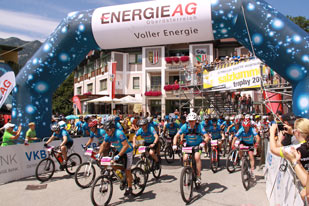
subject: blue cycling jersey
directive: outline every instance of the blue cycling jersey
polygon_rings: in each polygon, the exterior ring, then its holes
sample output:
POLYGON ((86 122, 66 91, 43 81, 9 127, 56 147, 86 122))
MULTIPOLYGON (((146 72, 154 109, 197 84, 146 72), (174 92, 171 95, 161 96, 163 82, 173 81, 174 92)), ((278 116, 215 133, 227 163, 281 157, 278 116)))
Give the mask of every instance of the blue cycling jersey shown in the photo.
POLYGON ((148 124, 147 132, 144 132, 142 128, 141 128, 136 132, 136 136, 141 136, 145 141, 145 143, 153 143, 155 140, 155 136, 153 136, 157 134, 157 133, 155 129, 149 125, 148 124))
POLYGON ((253 129, 251 126, 249 130, 248 133, 246 133, 244 128, 242 127, 241 127, 235 136, 242 142, 246 143, 244 144, 253 145, 254 143, 254 138, 257 134, 255 130, 254 131, 254 127, 253 129))
POLYGON ((107 135, 104 129, 99 128, 98 127, 97 132, 96 134, 91 131, 90 134, 90 138, 98 138, 99 144, 101 144, 104 140, 107 135))
POLYGON ((133 148, 130 142, 128 141, 126 136, 122 130, 116 129, 113 135, 111 136, 106 135, 104 139, 104 141, 110 143, 115 147, 118 152, 120 152, 122 148, 123 147, 122 142, 127 141, 129 145, 129 147, 126 151, 125 154, 126 154, 133 151, 133 148))
POLYGON ((206 134, 206 132, 202 125, 200 124, 195 125, 194 128, 191 128, 189 124, 184 124, 180 129, 178 132, 178 134, 185 134, 185 138, 188 146, 197 146, 203 141, 203 137, 202 136, 206 134))
POLYGON ((120 123, 121 122, 115 122, 116 128, 117 129, 124 131, 123 130, 123 129, 120 123))
POLYGON ((175 123, 174 122, 173 127, 171 123, 168 123, 166 126, 167 131, 168 129, 169 135, 174 136, 176 135, 179 128, 179 125, 175 123))
POLYGON ((60 134, 56 134, 54 131, 53 136, 57 137, 62 141, 63 141, 63 137, 66 136, 67 138, 67 142, 73 142, 73 140, 70 136, 68 132, 64 129, 61 129, 59 133, 60 134))
POLYGON ((90 135, 90 129, 87 122, 84 122, 82 126, 83 136, 86 137, 87 136, 86 131, 88 131, 90 135))
POLYGON ((158 123, 153 121, 150 123, 149 124, 149 125, 155 128, 158 127, 158 123))
POLYGON ((205 120, 201 122, 201 124, 204 128, 206 131, 207 133, 212 125, 212 121, 210 119, 206 125, 206 121, 205 120))
POLYGON ((213 126, 210 127, 208 131, 208 133, 210 133, 213 140, 217 140, 222 138, 221 131, 220 127, 217 125, 216 128, 213 126))
POLYGON ((221 126, 224 125, 225 127, 224 128, 224 132, 227 132, 228 127, 233 123, 230 121, 226 122, 228 121, 224 121, 221 125, 221 126))
POLYGON ((82 127, 84 122, 80 121, 78 121, 75 125, 77 128, 77 132, 81 132, 82 131, 82 127))

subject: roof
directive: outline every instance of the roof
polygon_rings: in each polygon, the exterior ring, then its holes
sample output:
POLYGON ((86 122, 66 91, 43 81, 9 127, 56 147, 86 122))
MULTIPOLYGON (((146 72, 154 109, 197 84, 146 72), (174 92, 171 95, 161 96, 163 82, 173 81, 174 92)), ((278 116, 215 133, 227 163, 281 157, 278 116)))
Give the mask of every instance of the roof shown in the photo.
POLYGON ((20 51, 24 48, 20 47, 17 47, 5 45, 0 45, 0 51, 8 51, 12 50, 16 51, 20 51))

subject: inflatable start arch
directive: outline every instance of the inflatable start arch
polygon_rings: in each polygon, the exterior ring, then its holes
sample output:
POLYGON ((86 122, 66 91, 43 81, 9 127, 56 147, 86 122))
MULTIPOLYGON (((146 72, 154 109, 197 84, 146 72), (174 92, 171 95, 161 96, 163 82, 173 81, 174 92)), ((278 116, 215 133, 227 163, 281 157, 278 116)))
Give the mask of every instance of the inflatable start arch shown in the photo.
POLYGON ((173 1, 155 1, 108 7, 104 7, 92 10, 71 13, 64 19, 20 72, 17 77, 17 85, 14 90, 14 99, 12 113, 12 119, 14 123, 23 125, 26 130, 28 122, 34 121, 37 125, 37 135, 41 137, 50 135, 51 107, 52 94, 84 58, 90 50, 101 48, 107 49, 168 44, 203 41, 225 38, 235 38, 244 46, 252 51, 252 47, 257 57, 263 61, 293 85, 293 110, 295 114, 309 118, 309 77, 307 73, 309 62, 309 35, 303 30, 262 0, 177 0, 173 1))

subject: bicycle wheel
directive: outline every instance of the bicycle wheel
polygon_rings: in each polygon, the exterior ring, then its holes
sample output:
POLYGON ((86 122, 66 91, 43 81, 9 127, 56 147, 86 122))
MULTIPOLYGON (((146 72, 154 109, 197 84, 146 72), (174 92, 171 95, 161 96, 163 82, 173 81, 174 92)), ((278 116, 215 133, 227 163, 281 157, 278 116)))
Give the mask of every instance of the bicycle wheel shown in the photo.
POLYGON ((80 155, 76 153, 72 153, 74 154, 69 155, 67 159, 67 163, 66 170, 68 174, 73 175, 75 174, 77 168, 82 162, 80 155))
POLYGON ((180 190, 182 198, 184 202, 189 203, 191 200, 193 192, 193 172, 191 167, 184 167, 181 173, 180 180, 180 190))
MULTIPOLYGON (((152 165, 151 163, 152 167, 152 172, 153 176, 157 179, 160 177, 161 173, 161 165, 159 162, 159 167, 157 170, 156 165, 156 163, 153 159, 152 161, 152 165)), ((160 160, 159 161, 160 163, 160 160)))
POLYGON ((235 170, 236 163, 238 162, 236 160, 237 156, 236 158, 237 151, 235 150, 231 150, 226 160, 226 169, 227 169, 229 173, 233 173, 235 170))
POLYGON ((140 168, 144 171, 146 178, 146 183, 148 180, 149 174, 150 172, 148 166, 147 166, 145 161, 141 160, 140 159, 137 163, 135 168, 140 168))
POLYGON ((40 161, 36 168, 35 173, 37 179, 42 182, 47 181, 52 177, 55 171, 55 164, 52 159, 48 158, 40 161))
POLYGON ((78 168, 77 168, 74 176, 75 182, 78 186, 82 188, 86 188, 90 187, 94 180, 96 175, 96 172, 93 164, 90 164, 90 162, 85 162, 78 166, 78 168))
POLYGON ((138 196, 141 195, 144 190, 146 186, 147 181, 146 176, 144 172, 141 168, 135 167, 137 168, 132 169, 131 173, 132 173, 133 180, 132 185, 132 193, 134 196, 138 196))
POLYGON ((113 190, 113 185, 111 180, 106 177, 102 176, 99 176, 94 182, 94 183, 91 188, 91 193, 90 193, 92 204, 96 206, 107 205, 110 201, 112 196, 113 190))
POLYGON ((159 138, 160 148, 160 152, 163 152, 165 148, 166 144, 165 146, 165 142, 163 138, 161 137, 159 138))
POLYGON ((170 145, 166 147, 164 151, 165 160, 170 164, 174 162, 174 158, 175 158, 173 150, 171 145, 170 145))
POLYGON ((245 189, 248 190, 250 187, 250 177, 251 177, 249 169, 250 169, 249 166, 249 162, 247 158, 242 158, 241 173, 242 182, 245 189))
POLYGON ((217 157, 218 153, 217 155, 217 150, 215 149, 216 150, 211 150, 210 154, 211 162, 211 170, 214 172, 212 173, 216 173, 218 169, 218 161, 217 157))

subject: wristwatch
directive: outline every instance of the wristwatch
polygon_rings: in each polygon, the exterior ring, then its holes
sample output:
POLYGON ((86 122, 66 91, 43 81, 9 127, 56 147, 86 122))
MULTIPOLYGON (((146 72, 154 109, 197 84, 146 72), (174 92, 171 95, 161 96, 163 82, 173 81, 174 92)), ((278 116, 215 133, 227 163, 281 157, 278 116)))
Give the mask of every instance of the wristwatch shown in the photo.
POLYGON ((298 163, 298 161, 296 161, 292 163, 292 167, 295 168, 295 167, 298 163))

